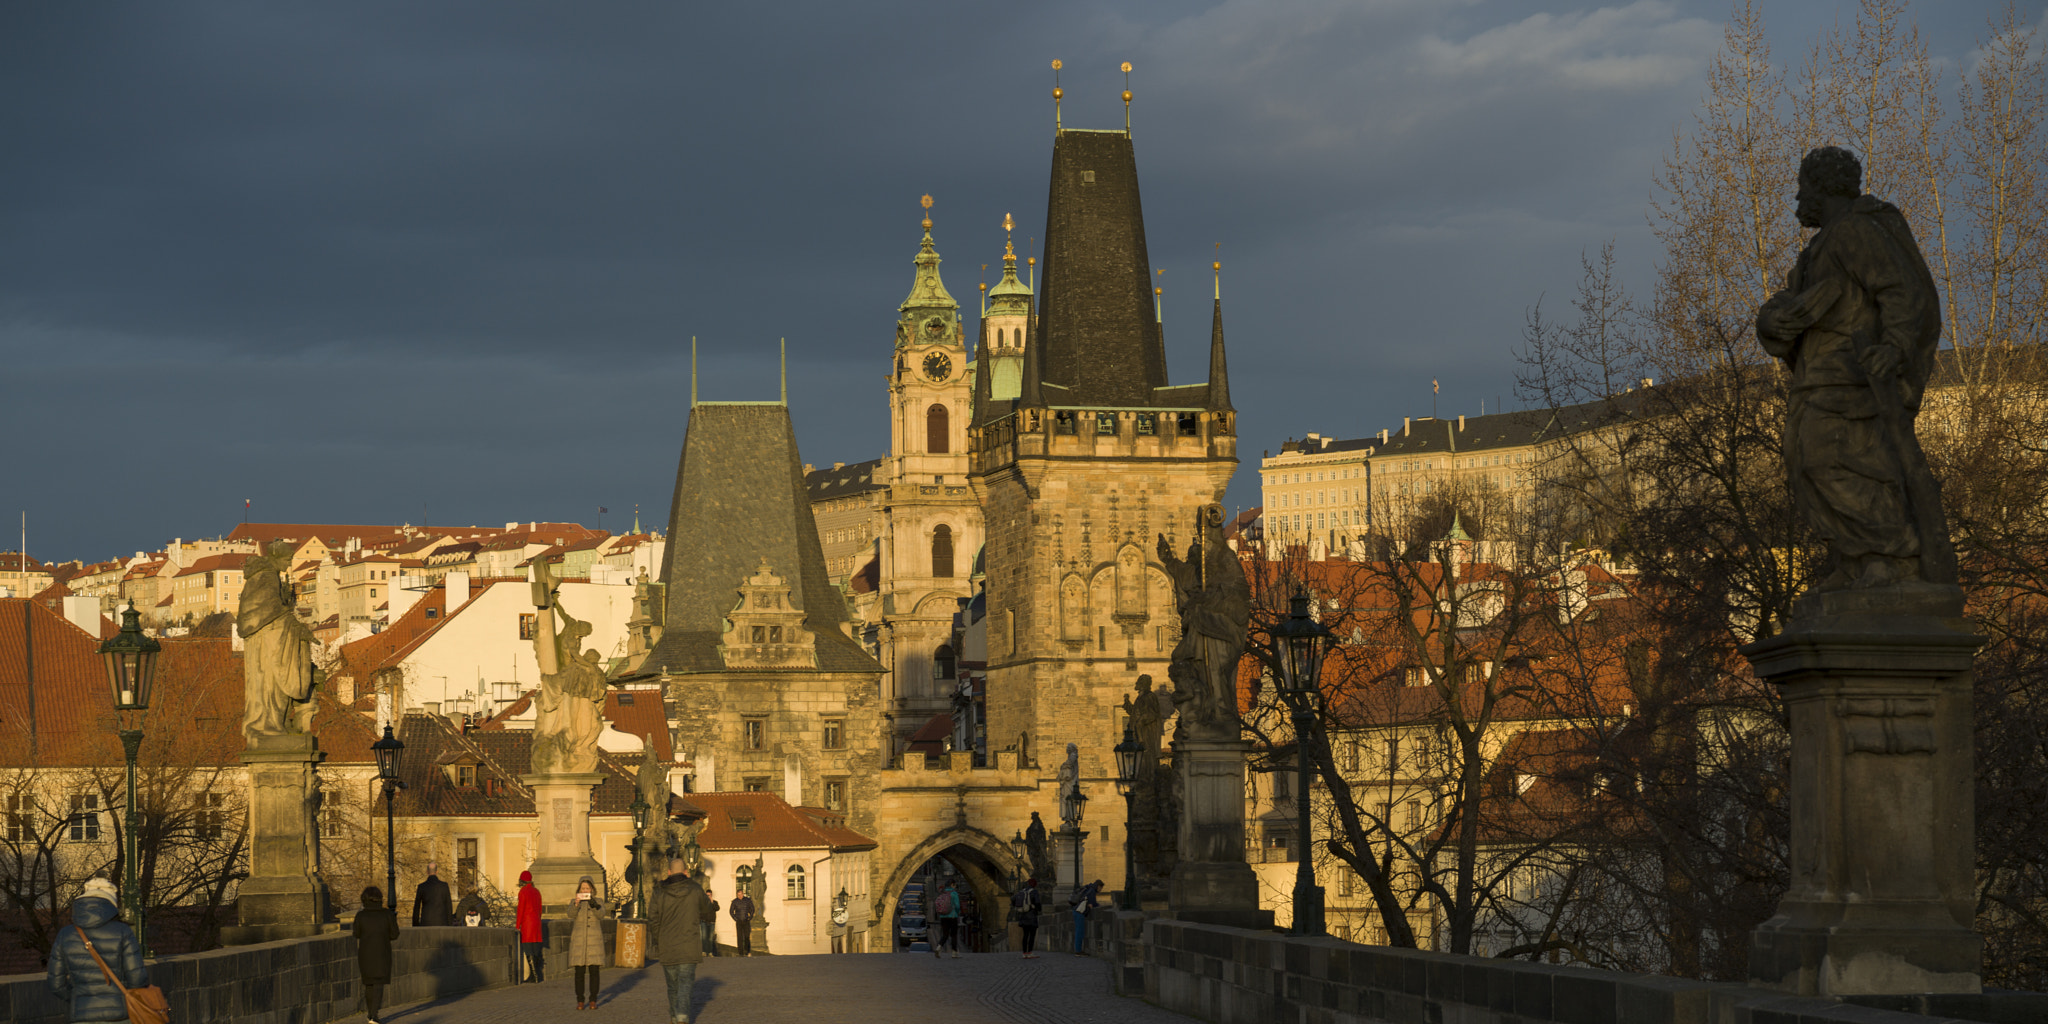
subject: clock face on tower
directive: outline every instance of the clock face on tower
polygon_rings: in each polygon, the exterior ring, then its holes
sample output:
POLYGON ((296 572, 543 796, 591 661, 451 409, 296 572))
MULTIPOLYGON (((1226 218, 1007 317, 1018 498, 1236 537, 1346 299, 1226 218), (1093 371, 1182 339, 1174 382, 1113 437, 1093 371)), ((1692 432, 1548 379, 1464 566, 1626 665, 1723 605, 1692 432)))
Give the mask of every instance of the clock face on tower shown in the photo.
POLYGON ((950 358, 944 353, 935 352, 928 355, 924 360, 922 366, 923 371, 928 378, 933 381, 942 381, 948 378, 952 370, 952 364, 950 358))

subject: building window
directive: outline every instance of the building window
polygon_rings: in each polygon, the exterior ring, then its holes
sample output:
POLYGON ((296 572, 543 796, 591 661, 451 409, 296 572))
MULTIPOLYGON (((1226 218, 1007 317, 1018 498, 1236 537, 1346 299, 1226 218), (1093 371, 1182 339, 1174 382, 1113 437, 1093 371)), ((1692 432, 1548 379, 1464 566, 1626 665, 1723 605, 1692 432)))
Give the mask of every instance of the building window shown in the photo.
POLYGON ((1404 831, 1413 832, 1419 829, 1422 823, 1422 802, 1418 799, 1412 799, 1407 802, 1404 824, 1404 831))
POLYGON ((833 750, 844 748, 844 722, 840 719, 826 719, 823 724, 823 731, 822 745, 824 749, 833 750))
POLYGON ((938 578, 950 578, 954 576, 954 544, 951 530, 949 526, 941 524, 934 528, 931 544, 931 556, 932 576, 938 578))
POLYGON ((1199 418, 1197 414, 1191 413, 1183 413, 1178 416, 1179 433, 1183 436, 1192 437, 1199 435, 1199 418))
POLYGON ((941 680, 953 680, 956 676, 956 659, 953 649, 948 645, 942 645, 936 650, 934 658, 934 678, 941 680))
POLYGON ((1385 757, 1387 769, 1390 773, 1397 772, 1400 764, 1401 742, 1398 737, 1390 737, 1385 742, 1385 757))
MULTIPOLYGON (((743 780, 743 792, 766 792, 768 788, 768 779, 764 777, 751 777, 743 780)), ((741 826, 735 823, 736 828, 741 826)))
POLYGON ((1114 412, 1096 412, 1095 417, 1097 435, 1114 435, 1117 431, 1117 418, 1114 412))
POLYGON ((807 899, 807 891, 805 871, 801 865, 791 864, 786 871, 786 898, 790 900, 802 900, 807 899))
POLYGON ((456 772, 457 776, 456 782, 459 787, 472 788, 476 785, 476 767, 469 765, 459 765, 456 772))
POLYGON ((6 812, 5 833, 8 842, 12 843, 33 842, 33 831, 30 822, 33 806, 27 794, 16 793, 9 796, 6 802, 6 812))
POLYGON ((1136 418, 1136 433, 1140 436, 1156 436, 1156 414, 1150 413, 1139 413, 1136 418))
POLYGON ((71 842, 97 842, 100 836, 99 795, 87 793, 70 796, 70 814, 68 820, 68 837, 71 842))
POLYGON ((320 791, 319 806, 320 836, 329 839, 341 837, 343 830, 343 801, 341 793, 338 789, 326 788, 320 791))
POLYGON ((1287 770, 1273 772, 1273 798, 1276 802, 1291 799, 1291 776, 1287 770))
POLYGON ((765 719, 757 718, 748 718, 743 721, 745 749, 756 751, 764 749, 765 745, 765 719))
POLYGON ((824 806, 829 810, 843 812, 847 810, 846 803, 846 782, 842 779, 827 779, 824 784, 824 806))
POLYGON ((531 640, 535 638, 537 631, 537 613, 523 613, 518 616, 518 621, 519 640, 531 640))
MULTIPOLYGON (((753 868, 749 865, 741 865, 735 870, 734 877, 736 887, 741 891, 749 891, 754 875, 753 868)), ((756 920, 759 920, 759 909, 758 907, 756 920)), ((735 828, 740 824, 735 821, 735 828)), ((750 818, 747 824, 751 824, 750 818)))
POLYGON ((466 894, 476 889, 479 866, 479 840, 471 839, 457 839, 457 864, 458 890, 466 894))
POLYGON ((209 792, 202 795, 196 817, 196 833, 201 840, 217 840, 222 838, 225 828, 225 793, 209 792))
POLYGON ((944 404, 933 404, 928 408, 926 416, 927 440, 927 449, 929 453, 941 454, 949 452, 949 412, 944 404))

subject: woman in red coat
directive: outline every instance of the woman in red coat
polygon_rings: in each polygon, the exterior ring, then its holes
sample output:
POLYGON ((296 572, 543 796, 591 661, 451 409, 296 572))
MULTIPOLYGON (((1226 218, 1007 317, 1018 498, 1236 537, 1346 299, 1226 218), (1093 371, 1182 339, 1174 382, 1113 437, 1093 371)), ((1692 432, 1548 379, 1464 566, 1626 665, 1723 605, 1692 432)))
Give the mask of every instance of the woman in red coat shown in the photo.
POLYGON ((516 918, 524 958, 533 982, 542 982, 542 952, 544 938, 542 920, 542 898, 533 884, 531 871, 522 871, 520 876, 516 918))

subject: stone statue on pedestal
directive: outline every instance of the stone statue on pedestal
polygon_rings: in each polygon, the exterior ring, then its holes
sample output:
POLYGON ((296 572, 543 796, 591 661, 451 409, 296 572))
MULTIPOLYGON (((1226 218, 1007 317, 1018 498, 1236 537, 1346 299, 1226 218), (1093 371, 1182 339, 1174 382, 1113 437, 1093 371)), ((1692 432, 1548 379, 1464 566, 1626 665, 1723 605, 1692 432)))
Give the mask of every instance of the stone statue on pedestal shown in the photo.
POLYGON ((1810 151, 1800 165, 1797 216, 1816 230, 1780 290, 1758 309, 1758 340, 1790 371, 1784 454, 1793 503, 1829 547, 1831 573, 1798 602, 1783 632, 1742 647, 1757 674, 1783 694, 1791 743, 1789 886, 1774 913, 1750 937, 1751 983, 1819 997, 1972 992, 1980 990, 1982 939, 1974 931, 1972 664, 1979 641, 1967 620, 1939 492, 1913 430, 1940 333, 1939 295, 1905 219, 1893 205, 1860 193, 1860 164, 1851 152, 1831 145, 1810 151))
POLYGON ((1033 875, 1050 886, 1055 868, 1050 856, 1050 850, 1047 830, 1038 812, 1032 811, 1030 824, 1024 832, 1028 857, 1033 875))
POLYGON ((1067 756, 1058 769, 1057 780, 1063 829, 1074 829, 1079 821, 1079 809, 1082 796, 1079 784, 1079 757, 1077 744, 1070 742, 1067 746, 1067 756))
POLYGON ((530 768, 534 774, 576 774, 593 772, 597 764, 597 739, 603 727, 601 712, 607 682, 597 651, 581 649, 582 640, 590 635, 592 626, 569 615, 557 599, 556 586, 546 563, 536 563, 532 587, 537 611, 534 644, 543 682, 536 696, 536 715, 530 768), (563 621, 558 632, 555 619, 558 614, 563 621))
POLYGON ((1174 584, 1181 621, 1181 637, 1172 655, 1169 676, 1178 687, 1174 698, 1182 713, 1176 734, 1235 739, 1241 735, 1235 696, 1237 666, 1246 644, 1251 602, 1248 583, 1234 553, 1230 551, 1223 536, 1224 512, 1220 504, 1203 505, 1197 515, 1197 532, 1185 560, 1176 557, 1164 534, 1158 538, 1157 555, 1174 584))
POLYGON ((1139 765, 1139 776, 1146 779, 1154 773, 1162 751, 1165 721, 1176 712, 1173 690, 1167 689, 1154 691, 1152 678, 1148 673, 1137 677, 1134 695, 1126 695, 1122 705, 1126 712, 1135 737, 1144 745, 1146 752, 1139 765))
POLYGON ((290 546, 276 541, 266 555, 249 558, 245 564, 245 584, 240 596, 236 627, 244 642, 245 702, 243 728, 246 746, 250 750, 308 746, 311 719, 315 708, 312 699, 315 679, 311 654, 313 635, 296 614, 294 597, 282 574, 289 568, 290 546))

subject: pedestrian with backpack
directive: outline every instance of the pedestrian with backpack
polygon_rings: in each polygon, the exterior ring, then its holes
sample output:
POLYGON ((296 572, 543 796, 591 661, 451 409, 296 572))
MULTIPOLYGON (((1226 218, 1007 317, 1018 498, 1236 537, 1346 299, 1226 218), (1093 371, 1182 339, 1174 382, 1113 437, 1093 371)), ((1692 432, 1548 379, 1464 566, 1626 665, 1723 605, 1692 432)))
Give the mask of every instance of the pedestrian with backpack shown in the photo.
POLYGON ((1102 890, 1104 882, 1098 879, 1076 890, 1071 899, 1074 926, 1073 955, 1085 956, 1086 923, 1088 913, 1097 907, 1097 894, 1102 890))
POLYGON ((934 903, 934 909, 942 928, 940 939, 931 946, 936 959, 940 956, 940 946, 950 944, 952 957, 959 958, 959 933, 961 917, 961 901, 955 884, 949 884, 945 890, 941 891, 934 903))
POLYGON ((1029 879, 1012 895, 1012 916, 1019 925, 1021 933, 1020 946, 1023 958, 1038 958, 1035 949, 1035 940, 1042 908, 1042 902, 1035 877, 1029 879))
POLYGON ((161 990, 150 984, 149 974, 143 963, 140 943, 131 927, 119 920, 118 900, 111 881, 94 877, 85 884, 83 895, 72 904, 72 923, 59 932, 51 949, 46 980, 55 998, 69 1002, 69 1020, 75 1022, 131 1021, 135 1024, 166 1024, 169 1008, 161 990))

